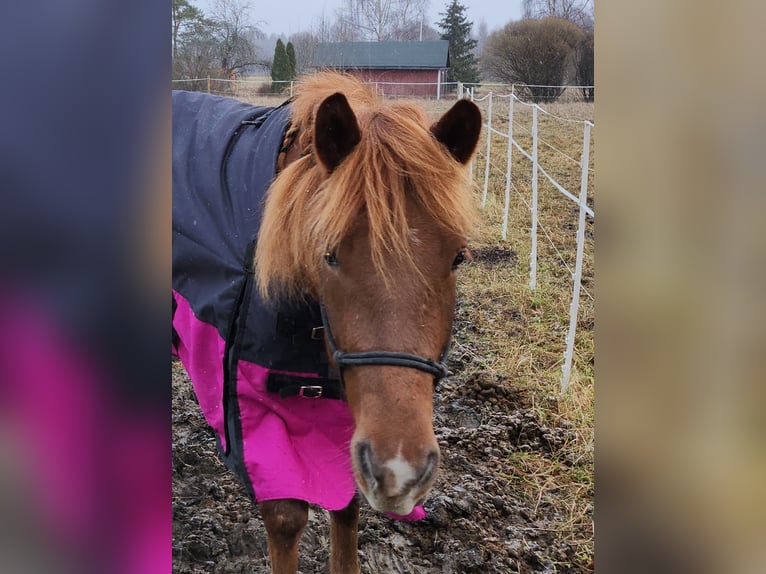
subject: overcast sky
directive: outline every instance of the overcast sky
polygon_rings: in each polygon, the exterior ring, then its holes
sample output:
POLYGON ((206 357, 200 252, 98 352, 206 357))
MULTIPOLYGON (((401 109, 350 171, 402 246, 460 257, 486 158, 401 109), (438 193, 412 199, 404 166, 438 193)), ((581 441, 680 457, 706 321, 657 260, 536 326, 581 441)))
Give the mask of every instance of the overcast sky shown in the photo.
MULTIPOLYGON (((293 33, 310 29, 317 18, 324 12, 328 18, 333 18, 336 9, 342 4, 342 0, 251 0, 251 16, 260 29, 267 35, 274 34, 288 36, 293 33)), ((489 31, 502 27, 509 21, 521 19, 521 0, 462 0, 462 4, 466 6, 467 18, 477 26, 483 19, 487 23, 489 31)), ((431 0, 426 23, 436 28, 435 23, 440 20, 439 13, 444 12, 449 0, 431 0)), ((191 4, 199 8, 205 13, 209 12, 214 0, 189 0, 191 4)))

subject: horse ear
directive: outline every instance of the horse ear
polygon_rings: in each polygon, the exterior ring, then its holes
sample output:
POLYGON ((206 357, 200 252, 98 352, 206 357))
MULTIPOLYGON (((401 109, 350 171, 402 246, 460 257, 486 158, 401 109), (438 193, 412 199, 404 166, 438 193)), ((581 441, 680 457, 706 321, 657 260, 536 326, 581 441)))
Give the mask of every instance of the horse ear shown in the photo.
POLYGON ((431 131, 438 141, 445 145, 455 159, 462 164, 466 164, 472 156, 477 144, 482 125, 481 113, 474 103, 466 99, 461 99, 452 106, 441 118, 438 122, 431 126, 431 131))
POLYGON ((319 106, 316 112, 314 142, 315 151, 319 159, 328 171, 332 172, 353 149, 359 142, 361 138, 359 127, 355 116, 345 96, 341 93, 335 93, 324 100, 319 106))

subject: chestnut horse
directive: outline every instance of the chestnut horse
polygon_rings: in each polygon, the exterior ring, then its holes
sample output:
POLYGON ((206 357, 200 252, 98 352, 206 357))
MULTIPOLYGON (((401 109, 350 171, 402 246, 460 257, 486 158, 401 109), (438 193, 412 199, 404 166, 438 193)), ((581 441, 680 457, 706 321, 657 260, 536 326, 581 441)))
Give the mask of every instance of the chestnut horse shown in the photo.
MULTIPOLYGON (((456 269, 466 256, 466 241, 476 217, 467 165, 474 151, 481 128, 480 111, 470 100, 460 100, 431 126, 423 109, 410 103, 380 101, 368 87, 345 75, 325 73, 303 80, 290 106, 290 122, 278 160, 278 174, 269 188, 256 243, 254 269, 259 294, 266 302, 286 298, 299 303, 307 298, 320 302, 327 356, 339 372, 353 425, 347 451, 357 488, 373 509, 407 516, 422 501, 436 477, 440 455, 432 424, 434 383, 446 374, 445 360, 451 334, 456 294, 456 269)), ((261 499, 254 493, 266 527, 272 573, 297 572, 299 540, 307 523, 309 502, 301 499, 261 499)), ((353 496, 347 507, 331 510, 331 573, 358 572, 357 539, 359 496, 353 496)))

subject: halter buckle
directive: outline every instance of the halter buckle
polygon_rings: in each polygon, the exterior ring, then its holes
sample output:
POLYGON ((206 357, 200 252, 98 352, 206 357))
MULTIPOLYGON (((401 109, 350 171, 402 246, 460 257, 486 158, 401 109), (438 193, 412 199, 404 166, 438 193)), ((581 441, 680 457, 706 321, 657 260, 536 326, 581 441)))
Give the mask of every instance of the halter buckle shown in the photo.
POLYGON ((301 386, 298 393, 300 397, 305 398, 310 398, 312 399, 321 398, 323 393, 323 386, 301 386))
POLYGON ((320 326, 312 328, 311 333, 311 339, 314 340, 323 340, 324 336, 323 334, 325 327, 323 326, 320 326))

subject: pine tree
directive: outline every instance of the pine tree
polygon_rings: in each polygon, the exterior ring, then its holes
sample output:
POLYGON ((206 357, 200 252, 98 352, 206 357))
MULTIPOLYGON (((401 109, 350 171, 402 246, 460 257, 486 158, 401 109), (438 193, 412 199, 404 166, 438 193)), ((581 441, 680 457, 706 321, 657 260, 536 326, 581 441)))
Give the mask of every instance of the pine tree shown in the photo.
POLYGON ((286 79, 293 81, 296 77, 296 65, 297 67, 296 55, 294 46, 292 42, 288 42, 286 46, 287 68, 287 75, 286 79))
POLYGON ((465 16, 466 7, 457 0, 453 0, 446 6, 446 12, 438 14, 443 17, 437 24, 442 33, 441 38, 449 42, 450 65, 447 76, 449 81, 457 81, 467 83, 478 83, 480 78, 474 51, 477 41, 470 36, 473 24, 465 16))
POLYGON ((282 82, 290 78, 287 78, 288 72, 288 58, 285 46, 281 39, 278 39, 276 44, 271 73, 272 82, 271 91, 274 92, 279 92, 283 90, 285 86, 282 82))

